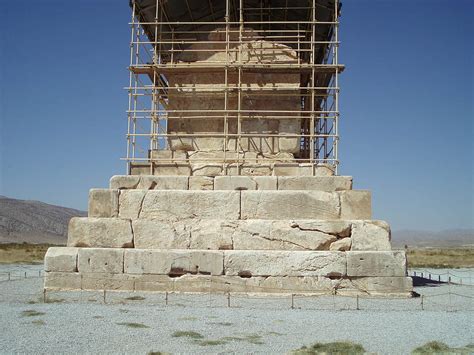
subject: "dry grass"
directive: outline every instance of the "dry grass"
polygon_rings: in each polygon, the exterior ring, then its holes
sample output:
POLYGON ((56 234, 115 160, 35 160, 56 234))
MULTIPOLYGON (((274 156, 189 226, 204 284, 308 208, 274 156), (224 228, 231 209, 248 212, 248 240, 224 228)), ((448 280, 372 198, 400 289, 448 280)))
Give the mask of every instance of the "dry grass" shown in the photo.
POLYGON ((419 248, 415 249, 409 249, 407 254, 408 264, 411 268, 421 267, 444 268, 451 268, 474 267, 474 248, 419 248))
POLYGON ((414 355, 430 354, 432 355, 436 354, 441 355, 457 355, 472 354, 474 351, 474 344, 469 344, 462 348, 452 348, 445 344, 437 341, 433 341, 425 344, 413 350, 412 353, 414 355))
POLYGON ((55 245, 43 244, 29 244, 25 243, 21 244, 9 243, 7 244, 0 244, 0 263, 43 263, 44 257, 48 248, 55 245))

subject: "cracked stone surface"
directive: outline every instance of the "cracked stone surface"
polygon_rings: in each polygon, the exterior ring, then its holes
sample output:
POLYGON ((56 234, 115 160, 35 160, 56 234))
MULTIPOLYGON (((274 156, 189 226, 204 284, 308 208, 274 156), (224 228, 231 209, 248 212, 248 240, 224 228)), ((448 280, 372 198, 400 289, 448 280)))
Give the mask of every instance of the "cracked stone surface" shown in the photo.
POLYGON ((105 218, 73 217, 69 223, 67 245, 71 247, 114 247, 118 248, 133 247, 133 235, 131 225, 131 221, 127 219, 113 218, 105 218))
POLYGON ((234 250, 236 251, 226 251, 224 255, 224 270, 226 275, 238 275, 244 272, 254 276, 342 276, 346 274, 346 258, 345 253, 341 252, 307 251, 248 251, 234 250))
POLYGON ((338 219, 340 215, 340 208, 339 197, 337 193, 317 191, 242 191, 241 204, 241 219, 289 219, 293 218, 316 219, 338 219))
MULTIPOLYGON (((212 219, 222 219, 235 220, 239 218, 240 204, 240 192, 236 191, 168 191, 164 190, 160 191, 153 190, 146 193, 140 213, 134 213, 142 218, 158 219, 168 221, 174 221, 191 218, 212 219)), ((126 208, 136 211, 139 206, 134 205, 132 206, 126 206, 126 208)))

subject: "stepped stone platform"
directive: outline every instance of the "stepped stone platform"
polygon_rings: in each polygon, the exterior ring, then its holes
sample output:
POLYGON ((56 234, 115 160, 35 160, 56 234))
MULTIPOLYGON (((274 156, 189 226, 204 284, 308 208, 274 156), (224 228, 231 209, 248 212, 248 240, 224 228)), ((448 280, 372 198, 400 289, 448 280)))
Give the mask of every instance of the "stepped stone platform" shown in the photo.
POLYGON ((45 288, 53 290, 126 290, 166 292, 211 292, 321 294, 355 294, 411 296, 412 280, 407 276, 405 252, 391 250, 389 225, 385 222, 371 219, 371 195, 369 191, 352 190, 352 177, 343 176, 186 176, 129 175, 111 177, 109 189, 90 189, 88 217, 70 219, 67 247, 50 247, 45 258, 45 288))

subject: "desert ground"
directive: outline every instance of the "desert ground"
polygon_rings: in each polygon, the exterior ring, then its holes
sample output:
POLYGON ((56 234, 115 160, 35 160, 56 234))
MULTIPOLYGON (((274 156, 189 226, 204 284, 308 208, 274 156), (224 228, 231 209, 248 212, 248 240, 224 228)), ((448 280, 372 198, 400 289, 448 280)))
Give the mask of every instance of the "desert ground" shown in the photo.
POLYGON ((472 250, 417 250, 409 253, 410 275, 417 274, 414 280, 417 297, 400 299, 330 296, 307 297, 299 296, 261 296, 193 294, 188 295, 138 292, 43 292, 42 267, 40 263, 47 246, 3 245, 0 254, 4 262, 0 266, 0 353, 128 353, 139 354, 162 353, 284 353, 311 354, 329 352, 345 354, 369 353, 374 354, 409 354, 421 347, 416 353, 469 354, 473 352, 474 274, 472 250), (432 266, 443 265, 442 269, 432 266))

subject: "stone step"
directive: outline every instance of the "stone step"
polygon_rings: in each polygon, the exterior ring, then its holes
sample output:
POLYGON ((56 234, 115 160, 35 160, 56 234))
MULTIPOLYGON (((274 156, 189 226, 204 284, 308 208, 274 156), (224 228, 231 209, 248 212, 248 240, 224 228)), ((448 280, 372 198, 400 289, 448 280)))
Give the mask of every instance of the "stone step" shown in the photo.
POLYGON ((337 191, 333 192, 292 190, 278 191, 216 191, 166 190, 134 190, 92 189, 89 194, 89 217, 117 217, 133 219, 142 218, 148 218, 173 221, 184 219, 224 219, 229 220, 252 219, 371 219, 371 196, 370 191, 357 190, 337 191))
POLYGON ((199 219, 183 220, 174 222, 151 219, 136 219, 132 220, 116 218, 75 217, 71 219, 68 231, 68 246, 87 247, 108 247, 112 248, 133 247, 140 249, 193 249, 216 250, 311 250, 358 251, 362 250, 385 251, 391 250, 389 225, 382 221, 360 220, 265 220, 259 219, 247 220, 199 219))
POLYGON ((221 176, 225 175, 230 176, 331 176, 335 174, 330 166, 323 165, 319 166, 313 166, 313 164, 292 162, 266 162, 224 163, 201 162, 181 162, 171 163, 163 162, 159 163, 155 162, 132 162, 130 165, 130 175, 138 176, 141 175, 149 175, 164 176, 168 175, 187 176, 221 176))
POLYGON ((82 248, 55 248, 49 249, 45 257, 45 289, 128 290, 194 292, 215 292, 316 293, 357 292, 408 295, 412 289, 411 279, 406 277, 405 252, 369 252, 273 251, 142 250, 134 249, 82 248))
POLYGON ((175 276, 189 274, 222 275, 247 277, 260 276, 282 276, 373 277, 406 276, 406 259, 404 251, 291 251, 269 250, 194 250, 172 249, 138 249, 53 247, 48 249, 45 259, 45 271, 62 272, 76 271, 85 273, 140 274, 149 274, 175 276))
POLYGON ((352 190, 352 177, 348 176, 238 176, 218 176, 214 177, 206 176, 161 176, 143 175, 139 176, 127 175, 117 175, 110 178, 110 189, 115 189, 126 190, 130 189, 153 190, 298 190, 335 191, 352 190))

